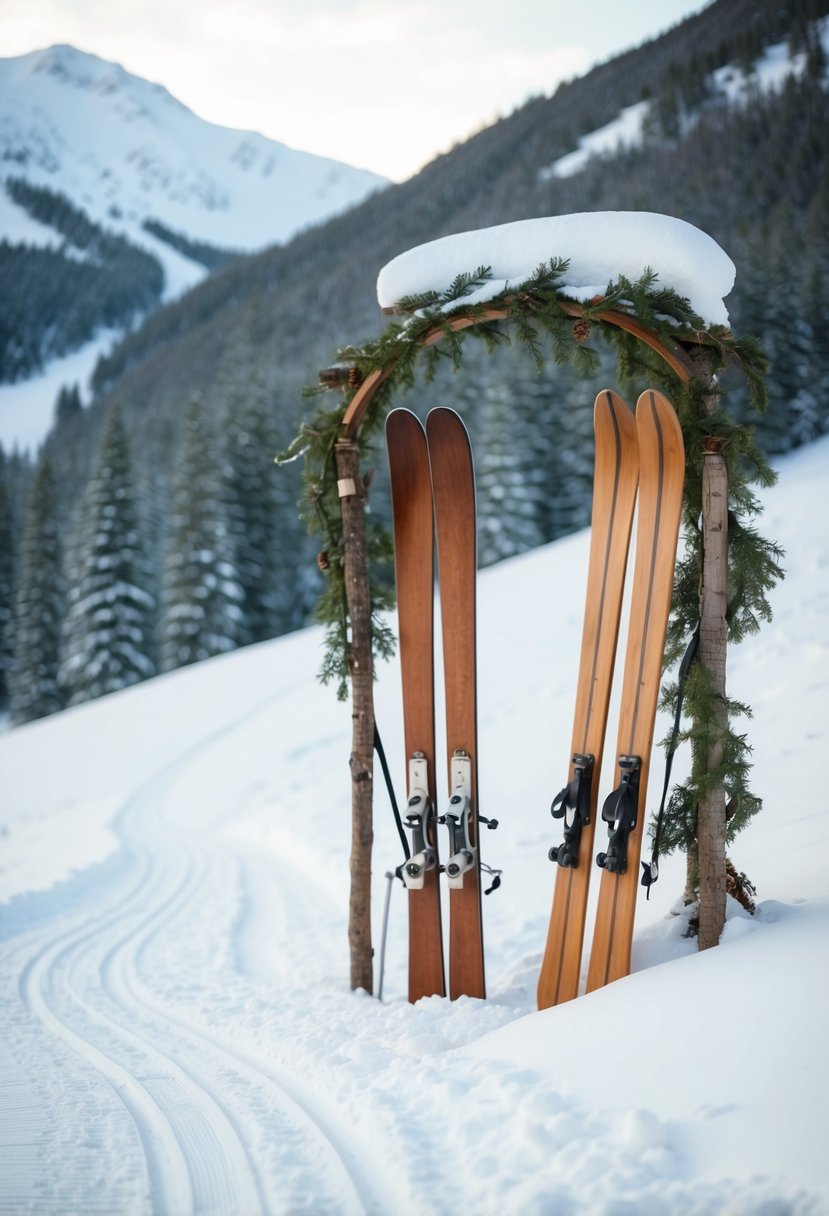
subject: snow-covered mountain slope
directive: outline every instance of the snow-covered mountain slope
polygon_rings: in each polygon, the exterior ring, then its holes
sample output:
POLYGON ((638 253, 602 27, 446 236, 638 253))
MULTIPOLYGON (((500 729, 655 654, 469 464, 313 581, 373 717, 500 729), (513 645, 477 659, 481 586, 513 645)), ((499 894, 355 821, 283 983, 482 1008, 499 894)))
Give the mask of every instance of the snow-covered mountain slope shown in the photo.
MULTIPOLYGON (((0 60, 0 241, 55 251, 54 255, 80 263, 90 256, 42 217, 36 220, 3 184, 13 178, 62 196, 105 231, 118 234, 152 255, 164 271, 160 303, 175 299, 203 279, 208 272, 194 245, 243 254, 287 241, 298 232, 344 211, 388 183, 373 173, 287 147, 258 134, 221 127, 198 118, 164 88, 131 75, 121 67, 65 45, 0 60)), ((124 333, 115 321, 89 329, 87 342, 40 353, 45 366, 10 374, 0 357, 0 378, 18 381, 0 384, 0 444, 35 451, 51 426, 55 399, 62 384, 77 383, 83 396, 98 357, 124 333)), ((16 335, 20 345, 37 349, 50 338, 32 330, 31 320, 26 334, 16 335)))
MULTIPOLYGON (((792 54, 787 44, 782 42, 767 46, 757 60, 748 67, 735 63, 725 65, 712 73, 706 82, 709 99, 716 100, 726 97, 734 105, 749 105, 759 94, 780 91, 789 79, 801 77, 806 67, 806 54, 802 51, 792 54)), ((580 137, 576 148, 539 171, 539 179, 565 178, 581 171, 593 158, 615 154, 640 145, 645 138, 652 116, 652 102, 643 100, 624 107, 618 116, 602 127, 580 137)), ((815 26, 825 54, 829 55, 829 18, 823 18, 815 26)), ((686 128, 694 123, 699 115, 689 111, 682 116, 682 123, 686 128)))
POLYGON ((57 46, 0 61, 0 175, 20 177, 65 194, 96 222, 149 244, 140 225, 151 218, 180 234, 225 249, 250 251, 289 239, 293 234, 358 202, 387 183, 373 173, 293 149, 258 134, 221 127, 200 119, 162 87, 138 78, 117 65, 67 46, 57 46))
MULTIPOLYGON (((698 956, 674 907, 685 877, 682 858, 666 859, 649 902, 639 901, 631 977, 562 1007, 536 1013, 533 1001, 554 879, 546 851, 559 830, 547 811, 567 765, 587 547, 585 533, 494 567, 480 577, 479 647, 480 781, 483 813, 499 817, 500 830, 485 837, 485 860, 504 869, 503 887, 484 902, 489 999, 405 1001, 406 897, 393 891, 384 1003, 348 991, 347 930, 351 711, 315 682, 322 632, 312 629, 178 672, 0 736, 0 1082, 7 1119, 0 1119, 0 1207, 8 1211, 209 1212, 442 1213, 697 1216, 820 1216, 829 1211, 829 1178, 825 1166, 825 1102, 829 1073, 825 1012, 829 998, 829 810, 823 773, 829 686, 829 533, 813 524, 829 473, 829 438, 786 458, 778 486, 764 493, 763 533, 785 545, 787 579, 773 594, 775 620, 729 655, 729 690, 753 706, 754 788, 766 805, 732 847, 732 859, 758 886, 759 912, 753 919, 734 905, 721 947, 698 956)), ((404 775, 398 668, 383 665, 377 689, 378 720, 399 786, 404 775)), ((399 841, 378 787, 374 891, 375 941, 379 946, 384 872, 399 861, 399 841)))

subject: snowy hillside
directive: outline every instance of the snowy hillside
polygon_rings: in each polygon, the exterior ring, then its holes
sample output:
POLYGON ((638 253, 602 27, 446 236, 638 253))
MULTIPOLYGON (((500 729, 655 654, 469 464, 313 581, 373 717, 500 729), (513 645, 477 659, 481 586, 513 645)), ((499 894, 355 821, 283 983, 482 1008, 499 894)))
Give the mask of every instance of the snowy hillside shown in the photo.
MULTIPOLYGON (((163 286, 156 302, 172 301, 207 276, 198 245, 228 253, 247 253, 280 243, 360 202, 387 182, 373 173, 287 147, 253 132, 233 130, 201 120, 162 87, 138 78, 118 66, 68 46, 57 46, 0 61, 0 241, 54 253, 79 265, 90 259, 88 248, 76 248, 64 232, 32 214, 11 192, 10 179, 65 197, 93 223, 149 253, 163 269, 163 286)), ((51 426, 54 403, 61 384, 78 383, 84 396, 97 359, 122 335, 124 327, 99 323, 88 341, 60 345, 44 351, 46 371, 26 366, 23 376, 5 366, 0 348, 0 380, 18 382, 0 384, 0 442, 8 449, 16 444, 33 452, 51 426)), ((14 328, 12 347, 40 341, 13 308, 4 323, 14 328)), ((62 307, 48 298, 34 309, 38 317, 62 307)))
MULTIPOLYGON (((146 219, 159 221, 175 232, 222 248, 249 251, 279 242, 363 199, 386 182, 377 175, 285 146, 258 134, 221 127, 200 119, 163 88, 132 75, 119 66, 65 45, 0 61, 0 174, 23 177, 36 185, 63 192, 97 222, 150 244, 141 226, 146 219)), ((37 236, 28 230, 25 240, 37 236)))
MULTIPOLYGON (((731 852, 759 889, 756 918, 732 906, 722 947, 698 956, 672 910, 683 883, 682 859, 667 861, 649 902, 639 903, 633 976, 557 1009, 534 1012, 534 995, 554 879, 546 851, 557 835, 547 807, 566 770, 588 542, 584 533, 493 568, 479 578, 480 809, 502 823, 485 841, 485 859, 505 870, 502 888, 484 901, 489 999, 405 1003, 405 896, 393 891, 384 1003, 347 991, 350 710, 315 682, 322 636, 313 629, 164 677, 0 736, 0 1083, 6 1119, 0 1121, 0 1208, 39 1213, 440 1213, 701 1216, 818 1216, 829 1211, 829 1178, 825 1163, 825 1098, 829 1081, 825 1012, 829 998, 829 812, 822 775, 829 676, 829 536, 813 522, 829 476, 829 439, 786 458, 779 485, 766 493, 762 531, 785 545, 788 580, 774 592, 775 621, 729 656, 729 690, 753 705, 754 781, 766 804, 731 852)), ((389 664, 377 685, 378 718, 394 773, 403 780, 397 668, 389 664)), ((383 792, 378 788, 374 894, 376 945, 386 870, 401 859, 383 792)))
MULTIPOLYGON (((760 56, 749 66, 732 63, 719 68, 711 74, 707 82, 707 91, 710 99, 715 100, 725 96, 735 105, 749 105, 761 95, 781 90, 789 79, 801 77, 806 69, 806 54, 803 50, 792 54, 787 44, 783 42, 767 46, 760 56)), ((582 171, 592 158, 612 155, 625 149, 641 146, 649 125, 653 122, 653 103, 647 99, 624 107, 617 117, 604 126, 581 137, 577 147, 538 172, 542 182, 554 177, 565 178, 582 171)), ((825 18, 816 23, 817 33, 825 53, 829 53, 829 19, 825 18)), ((686 130, 698 120, 700 113, 691 111, 683 115, 682 124, 686 130)))

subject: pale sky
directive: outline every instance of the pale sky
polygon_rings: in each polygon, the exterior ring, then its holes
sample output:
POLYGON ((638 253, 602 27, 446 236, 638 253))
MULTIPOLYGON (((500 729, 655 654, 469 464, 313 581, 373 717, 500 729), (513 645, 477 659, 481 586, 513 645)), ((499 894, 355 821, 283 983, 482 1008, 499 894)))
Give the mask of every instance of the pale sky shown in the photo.
POLYGON ((396 180, 405 180, 435 156, 534 96, 551 94, 559 83, 658 33, 707 5, 704 0, 445 0, 0 0, 0 56, 12 56, 64 42, 122 64, 127 70, 160 84, 202 117, 223 125, 255 130, 291 146, 367 168, 396 180))

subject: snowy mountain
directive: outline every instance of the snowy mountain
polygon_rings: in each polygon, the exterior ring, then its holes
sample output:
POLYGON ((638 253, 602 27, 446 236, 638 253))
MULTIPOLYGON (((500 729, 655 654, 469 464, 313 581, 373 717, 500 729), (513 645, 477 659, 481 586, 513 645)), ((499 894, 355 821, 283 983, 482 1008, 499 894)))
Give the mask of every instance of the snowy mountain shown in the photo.
MULTIPOLYGON (((150 240, 143 225, 150 220, 192 240, 221 248, 247 252, 288 240, 292 235, 349 207, 387 183, 377 175, 282 145, 256 133, 230 129, 202 120, 159 85, 142 80, 115 64, 67 46, 57 46, 0 61, 0 177, 22 177, 32 184, 62 192, 91 219, 161 253, 159 242, 150 240)), ((0 235, 37 242, 53 240, 5 201, 0 235)))
MULTIPOLYGON (((0 308, 0 382, 25 383, 51 365, 83 349, 77 381, 84 387, 100 353, 160 304, 175 299, 233 256, 286 242, 297 233, 348 209, 387 183, 375 174, 293 149, 255 133, 224 128, 200 119, 165 90, 97 57, 64 45, 0 61, 0 281, 5 297, 0 308)), ((74 369, 64 364, 38 384, 1 393, 0 440, 35 445, 48 429, 57 388, 74 369)))
MULTIPOLYGON (((649 901, 639 900, 631 976, 561 1007, 535 1012, 535 990, 554 880, 546 852, 559 830, 547 810, 567 764, 588 544, 585 532, 487 570, 480 576, 479 649, 480 786, 484 812, 499 816, 499 831, 486 834, 486 860, 504 869, 503 886, 484 902, 489 999, 406 1001, 406 897, 393 890, 383 1003, 348 991, 347 940, 351 711, 315 682, 322 633, 314 628, 168 675, 0 736, 0 1084, 0 1209, 16 1212, 217 1213, 435 1213, 706 1216, 819 1216, 829 1211, 824 1119, 829 1067, 825 1022, 829 991, 829 817, 822 771, 829 681, 829 533, 813 524, 829 476, 829 439, 784 458, 779 485, 764 493, 763 530, 786 547, 787 578, 771 597, 776 619, 729 654, 729 692, 752 704, 753 786, 766 804, 730 850, 759 890, 754 918, 732 903, 722 945, 701 955, 684 935, 682 857, 666 859, 649 901)), ((399 792, 404 773, 398 667, 382 665, 377 688, 378 719, 399 792)), ((399 862, 399 844, 383 794, 377 793, 373 931, 379 947, 385 871, 399 862)), ((648 808, 657 800, 663 760, 655 757, 648 808)))

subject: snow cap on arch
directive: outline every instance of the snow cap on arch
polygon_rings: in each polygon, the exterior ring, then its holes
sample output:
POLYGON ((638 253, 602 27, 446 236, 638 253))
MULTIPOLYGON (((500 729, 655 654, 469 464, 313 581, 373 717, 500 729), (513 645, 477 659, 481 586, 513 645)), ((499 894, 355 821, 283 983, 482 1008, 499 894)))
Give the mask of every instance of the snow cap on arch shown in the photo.
POLYGON ((733 288, 736 272, 733 261, 711 237, 688 222, 666 215, 648 212, 601 211, 529 219, 442 237, 400 254, 382 268, 376 281, 379 306, 389 308, 405 297, 431 291, 444 292, 458 275, 474 272, 480 265, 489 267, 493 278, 464 298, 463 305, 483 303, 510 289, 516 289, 531 278, 540 264, 556 257, 570 260, 561 283, 561 293, 580 302, 605 293, 608 283, 622 275, 635 282, 648 268, 658 276, 658 286, 673 288, 709 324, 729 325, 728 313, 722 298, 733 288))

